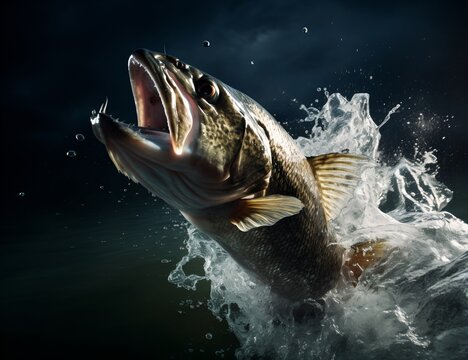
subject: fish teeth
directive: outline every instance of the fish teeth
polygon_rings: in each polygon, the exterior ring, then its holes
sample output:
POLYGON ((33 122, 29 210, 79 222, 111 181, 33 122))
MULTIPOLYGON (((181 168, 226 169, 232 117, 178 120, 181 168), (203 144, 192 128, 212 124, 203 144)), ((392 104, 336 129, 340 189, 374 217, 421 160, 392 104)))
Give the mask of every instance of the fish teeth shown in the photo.
POLYGON ((108 99, 107 96, 105 101, 101 106, 99 112, 100 113, 106 114, 107 110, 108 103, 108 99))
POLYGON ((108 99, 106 96, 106 99, 104 103, 100 106, 99 111, 93 110, 92 109, 91 116, 91 122, 94 126, 94 124, 98 124, 100 120, 100 115, 105 115, 120 126, 123 127, 127 128, 133 131, 139 130, 137 126, 133 124, 130 124, 120 121, 119 118, 115 117, 110 114, 107 113, 108 103, 108 99))

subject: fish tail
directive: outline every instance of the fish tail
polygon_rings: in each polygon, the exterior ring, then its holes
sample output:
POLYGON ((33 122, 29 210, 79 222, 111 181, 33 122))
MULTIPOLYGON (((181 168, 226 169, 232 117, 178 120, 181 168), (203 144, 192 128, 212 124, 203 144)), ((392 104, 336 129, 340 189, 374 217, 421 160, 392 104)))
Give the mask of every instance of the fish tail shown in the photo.
POLYGON ((386 240, 380 239, 355 243, 347 252, 345 256, 345 261, 342 270, 344 277, 354 285, 352 286, 357 286, 358 281, 365 269, 374 265, 377 263, 388 253, 389 247, 386 240))

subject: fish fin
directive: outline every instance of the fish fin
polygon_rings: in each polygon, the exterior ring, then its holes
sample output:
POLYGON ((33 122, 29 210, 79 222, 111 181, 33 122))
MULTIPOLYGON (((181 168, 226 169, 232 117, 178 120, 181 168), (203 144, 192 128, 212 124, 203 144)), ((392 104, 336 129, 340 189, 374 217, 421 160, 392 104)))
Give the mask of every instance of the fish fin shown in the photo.
POLYGON ((385 240, 369 240, 371 241, 360 242, 351 246, 351 249, 347 251, 346 259, 343 266, 343 273, 346 279, 352 282, 353 286, 356 286, 359 279, 365 269, 375 264, 383 258, 388 252, 389 248, 385 240))
POLYGON ((265 226, 272 226, 280 220, 284 218, 298 214, 304 206, 302 202, 295 197, 280 195, 269 195, 269 196, 247 199, 242 199, 238 201, 232 213, 230 220, 239 230, 246 232, 254 228, 265 226))
POLYGON ((338 215, 345 203, 350 197, 360 178, 359 175, 362 165, 368 161, 368 158, 364 156, 341 153, 331 153, 322 155, 306 158, 312 170, 318 185, 323 207, 327 221, 334 219, 338 215))

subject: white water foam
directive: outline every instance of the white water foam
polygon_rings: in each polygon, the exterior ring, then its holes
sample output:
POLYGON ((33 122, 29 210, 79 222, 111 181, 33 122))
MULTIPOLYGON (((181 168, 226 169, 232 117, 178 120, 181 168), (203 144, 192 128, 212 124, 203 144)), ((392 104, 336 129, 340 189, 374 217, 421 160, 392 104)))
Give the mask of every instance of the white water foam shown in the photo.
POLYGON ((369 94, 356 94, 349 102, 339 94, 331 94, 321 110, 302 106, 308 115, 303 121, 310 122, 310 136, 297 138, 297 143, 307 156, 340 151, 368 155, 376 163, 364 171, 361 182, 351 199, 334 222, 338 240, 343 246, 371 239, 386 239, 394 248, 390 255, 377 266, 366 271, 356 288, 336 289, 327 294, 322 302, 310 304, 314 310, 305 321, 297 321, 293 315, 294 305, 277 298, 268 287, 246 274, 216 243, 190 226, 186 243, 188 252, 168 277, 170 282, 195 291, 198 280, 205 279, 211 282, 210 308, 216 318, 225 319, 241 344, 236 353, 238 358, 265 357, 275 359, 440 359, 462 359, 468 351, 468 225, 443 209, 451 199, 453 193, 435 178, 435 174, 429 170, 437 163, 434 152, 419 154, 413 159, 401 158, 396 164, 390 165, 383 162, 378 149, 380 138, 379 128, 369 115, 369 94), (205 275, 185 274, 183 265, 196 258, 203 258, 205 275))

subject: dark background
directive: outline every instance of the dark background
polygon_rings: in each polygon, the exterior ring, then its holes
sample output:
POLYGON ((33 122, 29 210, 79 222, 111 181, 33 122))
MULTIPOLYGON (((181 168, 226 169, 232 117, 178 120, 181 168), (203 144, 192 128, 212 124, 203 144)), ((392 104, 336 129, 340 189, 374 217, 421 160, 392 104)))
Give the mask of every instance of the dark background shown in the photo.
POLYGON ((465 172, 466 140, 468 133, 465 117, 468 71, 467 13, 462 6, 452 2, 404 1, 381 2, 369 1, 205 1, 201 4, 181 1, 118 2, 110 1, 10 2, 2 11, 2 64, 3 176, 2 191, 7 202, 7 212, 23 210, 18 192, 24 191, 31 201, 27 207, 53 207, 83 194, 82 182, 112 176, 104 150, 92 137, 88 120, 91 111, 109 97, 111 113, 126 121, 136 121, 126 66, 127 58, 135 48, 143 47, 172 54, 208 72, 251 96, 282 120, 296 119, 304 115, 297 110, 299 104, 310 104, 316 99, 323 105, 324 95, 315 89, 327 87, 330 92, 338 91, 349 98, 356 92, 368 92, 371 96, 371 115, 378 124, 396 103, 402 103, 401 111, 382 129, 384 148, 404 147, 410 156, 415 138, 424 149, 437 148, 441 168, 440 177, 458 192, 464 192, 448 174, 465 172), (431 125, 425 132, 416 124, 420 113, 431 125), (78 132, 84 133, 87 141, 78 145, 73 136, 78 132), (78 157, 70 160, 65 155, 70 148, 78 152, 78 157), (211 42, 209 49, 200 45, 205 38, 211 42), (309 30, 306 34, 301 31, 305 25, 309 30))
MULTIPOLYGON (((161 217, 161 201, 153 205, 147 191, 135 189, 125 198, 129 207, 118 210, 117 202, 128 186, 126 179, 118 175, 101 144, 91 134, 89 115, 109 96, 109 112, 125 121, 135 121, 135 112, 127 72, 127 59, 134 49, 142 47, 171 54, 209 73, 251 96, 282 121, 294 121, 306 115, 297 109, 301 104, 321 106, 325 102, 324 87, 330 92, 340 92, 349 99, 356 92, 369 92, 371 116, 378 124, 397 103, 402 107, 382 129, 384 158, 390 162, 396 149, 412 159, 416 142, 422 151, 436 149, 440 167, 438 177, 454 191, 454 199, 447 209, 464 220, 468 219, 466 181, 466 165, 468 129, 466 114, 468 47, 467 13, 461 2, 409 1, 219 1, 189 1, 151 2, 80 1, 10 2, 2 8, 2 88, 1 99, 2 137, 2 237, 1 262, 2 338, 13 349, 40 348, 39 354, 52 354, 53 343, 60 347, 84 346, 83 354, 93 353, 100 346, 80 336, 94 326, 94 320, 108 322, 116 318, 111 310, 97 320, 91 313, 80 323, 72 306, 52 316, 52 312, 70 297, 85 293, 97 268, 90 268, 86 278, 69 276, 70 270, 56 270, 72 262, 77 253, 64 253, 58 245, 68 249, 80 246, 80 239, 99 239, 100 231, 111 240, 113 232, 120 234, 132 219, 114 217, 115 212, 136 214, 144 203, 155 217, 161 217), (51 319, 63 325, 49 325, 55 329, 39 336, 41 325, 51 319), (61 336, 57 335, 68 319, 72 323, 61 336), (74 138, 77 133, 85 135, 85 141, 79 142, 74 138), (68 150, 77 151, 75 158, 65 156, 68 150), (106 230, 93 228, 106 220, 106 230), (203 40, 210 40, 211 47, 202 47, 203 40), (44 290, 44 286, 66 295, 44 290)), ((134 353, 134 348, 123 341, 115 354, 134 353)), ((88 311, 96 310, 94 295, 88 295, 88 311)), ((109 334, 105 349, 118 338, 117 332, 109 334)), ((105 263, 98 261, 101 270, 112 275, 105 263)), ((79 256, 87 262, 91 246, 79 256)), ((176 212, 167 209, 169 218, 179 219, 176 212)), ((165 267, 162 283, 171 267, 165 267)), ((96 288, 107 285, 104 278, 96 288)), ((118 294, 127 293, 116 285, 118 294)), ((76 271, 82 271, 78 261, 76 271)))

